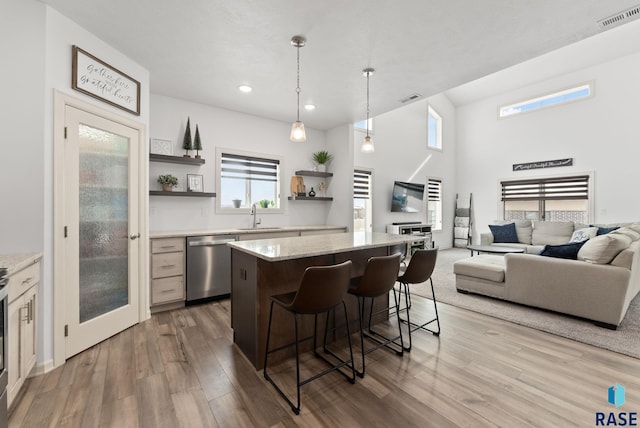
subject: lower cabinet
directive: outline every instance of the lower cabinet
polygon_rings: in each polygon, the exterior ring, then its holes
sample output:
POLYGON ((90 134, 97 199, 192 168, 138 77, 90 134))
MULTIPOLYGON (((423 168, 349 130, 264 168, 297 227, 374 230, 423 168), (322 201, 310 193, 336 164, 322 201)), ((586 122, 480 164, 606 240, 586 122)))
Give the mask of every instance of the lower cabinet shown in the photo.
POLYGON ((35 365, 37 356, 37 333, 36 329, 37 321, 38 290, 39 270, 39 261, 34 267, 34 273, 37 269, 37 274, 23 279, 17 273, 14 281, 13 275, 9 280, 10 298, 8 306, 8 329, 7 359, 8 376, 7 397, 9 407, 35 365), (17 292, 11 293, 17 288, 17 292))

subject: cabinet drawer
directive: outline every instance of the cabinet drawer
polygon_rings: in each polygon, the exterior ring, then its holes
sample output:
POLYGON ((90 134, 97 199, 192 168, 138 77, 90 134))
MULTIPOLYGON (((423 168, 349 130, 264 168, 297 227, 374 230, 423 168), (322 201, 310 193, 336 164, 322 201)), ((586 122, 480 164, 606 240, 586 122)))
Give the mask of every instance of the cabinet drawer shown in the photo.
POLYGON ((185 245, 185 238, 164 238, 160 239, 151 239, 151 253, 160 253, 175 252, 184 251, 185 245))
POLYGON ((158 279, 152 280, 151 287, 152 287, 151 296, 151 304, 155 305, 172 301, 180 300, 185 298, 185 294, 184 281, 182 276, 158 279))
POLYGON ((38 283, 40 279, 40 263, 38 262, 15 273, 9 277, 9 302, 11 302, 21 295, 34 285, 38 283))
POLYGON ((184 275, 184 252, 175 253, 153 254, 151 257, 151 268, 152 278, 162 278, 172 276, 184 275))

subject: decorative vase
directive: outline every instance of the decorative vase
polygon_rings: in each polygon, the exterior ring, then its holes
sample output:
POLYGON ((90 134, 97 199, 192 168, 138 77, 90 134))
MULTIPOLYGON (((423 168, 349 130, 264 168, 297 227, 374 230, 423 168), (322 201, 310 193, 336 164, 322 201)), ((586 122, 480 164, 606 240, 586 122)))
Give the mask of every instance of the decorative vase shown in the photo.
POLYGON ((234 208, 240 208, 242 201, 243 200, 236 199, 232 200, 232 201, 234 208))
POLYGON ((314 197, 316 196, 316 192, 315 192, 313 187, 312 186, 308 194, 309 197, 314 197))
POLYGON ((326 172, 326 164, 318 164, 317 167, 317 171, 320 172, 326 172))
POLYGON ((162 187, 163 191, 167 192, 171 192, 173 190, 173 186, 170 184, 162 184, 162 187))

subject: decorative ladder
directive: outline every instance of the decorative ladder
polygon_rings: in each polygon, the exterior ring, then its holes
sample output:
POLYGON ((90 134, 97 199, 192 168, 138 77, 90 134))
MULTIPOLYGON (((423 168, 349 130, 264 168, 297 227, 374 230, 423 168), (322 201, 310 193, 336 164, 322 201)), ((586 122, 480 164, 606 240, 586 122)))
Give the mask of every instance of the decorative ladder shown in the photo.
POLYGON ((453 241, 454 247, 466 248, 466 246, 471 244, 472 236, 472 194, 456 194, 454 216, 453 241))

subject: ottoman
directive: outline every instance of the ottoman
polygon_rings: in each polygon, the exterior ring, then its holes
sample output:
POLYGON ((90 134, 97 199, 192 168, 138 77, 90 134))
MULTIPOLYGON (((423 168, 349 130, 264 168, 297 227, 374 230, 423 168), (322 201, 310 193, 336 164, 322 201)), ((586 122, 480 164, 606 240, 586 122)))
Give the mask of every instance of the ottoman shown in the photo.
POLYGON ((467 293, 475 293, 504 299, 506 297, 504 256, 500 255, 483 255, 472 257, 457 261, 453 265, 453 270, 456 277, 456 287, 458 292, 467 293))

